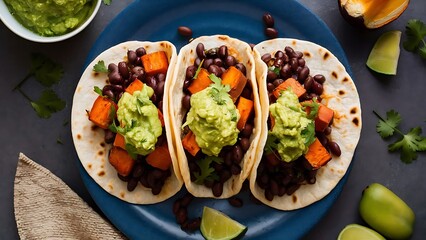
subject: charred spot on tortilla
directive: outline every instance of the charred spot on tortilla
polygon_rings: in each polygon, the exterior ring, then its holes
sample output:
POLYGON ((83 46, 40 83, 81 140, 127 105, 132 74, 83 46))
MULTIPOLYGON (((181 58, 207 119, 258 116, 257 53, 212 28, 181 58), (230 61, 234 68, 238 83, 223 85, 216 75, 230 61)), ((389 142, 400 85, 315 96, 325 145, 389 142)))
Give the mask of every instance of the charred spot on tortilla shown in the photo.
POLYGON ((304 57, 306 57, 310 58, 311 56, 310 52, 306 51, 302 53, 304 54, 304 57))
POLYGON ((81 140, 82 138, 83 137, 79 134, 77 134, 77 139, 81 140))
POLYGON ((228 38, 224 36, 219 36, 218 38, 223 41, 227 40, 228 38))
POLYGON ((105 171, 100 171, 99 173, 98 171, 98 176, 102 177, 103 176, 105 175, 105 171))
POLYGON ((120 192, 120 197, 124 199, 125 197, 125 193, 124 192, 120 192))
POLYGON ((91 128, 92 131, 96 131, 98 128, 96 125, 92 125, 91 128))
POLYGON ((352 114, 356 114, 357 112, 357 107, 353 107, 350 112, 352 114))
POLYGON ((102 156, 103 154, 104 156, 104 152, 102 150, 98 152, 98 155, 102 156))
POLYGON ((356 116, 355 118, 353 118, 352 122, 357 126, 359 126, 359 120, 356 116))
POLYGON ((109 188, 112 192, 113 188, 113 185, 109 184, 108 185, 109 188))
POLYGON ((101 142, 100 145, 101 147, 105 147, 106 145, 106 143, 105 142, 101 142))
POLYGON ((295 45, 298 43, 296 41, 292 41, 292 45, 296 46, 295 45))
POLYGON ((338 79, 338 76, 336 72, 334 71, 333 70, 332 75, 333 77, 337 79, 338 79))
POLYGON ((345 91, 343 90, 339 90, 339 95, 343 96, 345 93, 345 91))
POLYGON ((296 195, 292 195, 292 199, 293 203, 296 203, 297 201, 297 196, 296 195))
POLYGON ((92 164, 88 164, 87 166, 90 170, 92 168, 92 164))
POLYGON ((350 80, 346 77, 342 80, 343 84, 344 82, 348 82, 350 80))
POLYGON ((330 54, 327 52, 325 52, 324 56, 323 54, 323 59, 326 60, 329 58, 330 54))

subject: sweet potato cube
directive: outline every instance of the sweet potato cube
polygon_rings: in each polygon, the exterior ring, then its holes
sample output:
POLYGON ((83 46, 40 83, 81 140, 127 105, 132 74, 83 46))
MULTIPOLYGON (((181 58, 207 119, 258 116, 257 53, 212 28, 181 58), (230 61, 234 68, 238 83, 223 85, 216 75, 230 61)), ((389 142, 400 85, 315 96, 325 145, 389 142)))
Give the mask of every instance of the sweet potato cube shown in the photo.
POLYGON ((130 94, 132 94, 136 91, 141 91, 143 89, 144 83, 138 79, 136 79, 124 90, 130 94))
POLYGON ((195 78, 191 84, 188 88, 188 90, 192 93, 190 94, 194 94, 206 88, 211 84, 214 82, 209 78, 209 73, 206 69, 202 68, 200 68, 200 70, 197 76, 197 78, 195 78))
POLYGON ((197 143, 195 138, 195 134, 191 131, 189 131, 182 140, 182 144, 185 150, 186 149, 192 156, 196 156, 196 155, 200 149, 200 148, 197 143))
POLYGON ((299 97, 306 93, 306 89, 296 80, 293 78, 289 78, 275 88, 273 91, 275 98, 278 98, 283 90, 288 89, 286 88, 291 87, 292 91, 299 97))
POLYGON ((315 119, 315 130, 318 132, 323 132, 331 122, 334 116, 334 111, 326 106, 322 104, 320 104, 317 117, 315 119))
POLYGON ((305 155, 305 157, 308 161, 312 167, 313 169, 317 169, 326 164, 332 157, 331 155, 318 139, 316 138, 314 142, 309 146, 308 151, 305 155))
POLYGON ((116 170, 121 176, 128 176, 131 172, 135 162, 132 158, 128 153, 127 151, 119 147, 112 147, 109 153, 109 161, 110 163, 116 170))
POLYGON ((141 60, 145 71, 147 75, 151 76, 160 73, 166 74, 168 67, 168 59, 166 53, 163 51, 158 51, 152 53, 146 54, 141 57, 141 60))
POLYGON ((146 158, 146 162, 152 166, 156 168, 158 168, 162 170, 168 170, 172 163, 172 160, 168 149, 167 144, 163 144, 163 145, 156 147, 154 151, 149 154, 146 158))
POLYGON ((123 149, 125 149, 126 144, 124 136, 119 133, 117 133, 114 140, 113 145, 114 146, 119 147, 123 149))
POLYGON ((108 127, 112 122, 114 118, 116 110, 117 110, 117 105, 110 99, 106 97, 98 96, 93 105, 89 113, 89 120, 91 121, 97 126, 103 129, 108 129, 108 127))
POLYGON ((253 111, 253 107, 254 103, 252 100, 244 98, 241 95, 238 101, 237 108, 239 112, 240 116, 240 118, 237 124, 237 128, 241 131, 245 126, 246 123, 250 116, 253 111))
POLYGON ((222 79, 222 84, 225 85, 230 85, 231 91, 230 89, 229 93, 234 103, 236 101, 242 92, 246 84, 247 80, 247 79, 242 72, 235 67, 231 66, 223 73, 221 77, 222 79))

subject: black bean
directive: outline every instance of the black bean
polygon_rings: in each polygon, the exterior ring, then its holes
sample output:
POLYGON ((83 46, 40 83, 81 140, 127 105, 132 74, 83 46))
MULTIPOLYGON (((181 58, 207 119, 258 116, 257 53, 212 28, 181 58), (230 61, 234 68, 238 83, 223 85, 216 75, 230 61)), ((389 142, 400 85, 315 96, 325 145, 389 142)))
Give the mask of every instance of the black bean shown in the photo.
POLYGON ((190 108, 190 100, 191 96, 189 95, 185 95, 182 99, 182 106, 184 109, 189 110, 190 108))
POLYGON ((298 59, 296 58, 291 58, 289 64, 290 62, 291 70, 293 71, 297 71, 298 66, 299 67, 298 63, 298 59))
POLYGON ((224 169, 220 174, 220 182, 223 183, 224 183, 232 177, 232 174, 230 170, 224 169))
POLYGON ((121 84, 123 83, 123 79, 121 75, 119 74, 118 70, 114 71, 113 71, 108 74, 109 82, 112 84, 121 84))
POLYGON ((283 51, 279 50, 274 54, 275 58, 279 59, 283 59, 285 55, 285 53, 283 51))
POLYGON ((132 74, 136 77, 134 78, 136 78, 142 81, 146 80, 145 79, 145 73, 143 67, 139 66, 136 66, 131 69, 132 74))
POLYGON ((198 43, 196 47, 196 51, 197 55, 200 59, 204 59, 206 58, 204 44, 202 43, 198 43))
POLYGON ((208 69, 210 65, 214 64, 213 63, 213 59, 209 58, 208 58, 204 59, 204 61, 202 67, 206 69, 208 69))
POLYGON ((136 53, 138 57, 140 57, 146 54, 146 51, 144 47, 140 47, 136 49, 136 53))
POLYGON ((158 96, 162 96, 164 92, 164 89, 165 81, 159 81, 157 84, 156 89, 155 87, 155 92, 158 96))
POLYGON ((226 59, 226 58, 228 55, 228 49, 226 45, 223 45, 219 47, 218 51, 218 55, 222 60, 226 59))
POLYGON ((323 133, 326 135, 330 135, 332 131, 332 128, 329 126, 327 126, 324 131, 323 133))
POLYGON ((304 67, 306 65, 306 61, 302 58, 299 58, 298 61, 298 65, 302 67, 304 67))
POLYGON ((223 60, 219 58, 215 58, 213 61, 213 64, 219 67, 222 67, 223 65, 223 60))
POLYGON ((291 65, 288 63, 284 65, 280 70, 280 74, 281 78, 286 79, 290 77, 291 77, 291 70, 292 72, 291 65))
POLYGON ((113 72, 118 71, 118 66, 116 64, 112 63, 111 62, 108 66, 108 70, 109 72, 113 72))
POLYGON ((274 62, 274 66, 279 68, 284 64, 284 60, 281 58, 275 58, 274 62))
POLYGON ((190 85, 191 85, 192 81, 192 79, 186 79, 185 81, 184 79, 183 89, 186 90, 187 90, 190 85))
POLYGON ((158 183, 152 187, 151 190, 151 191, 153 195, 157 195, 161 192, 162 188, 162 187, 164 183, 158 183))
POLYGON ((267 88, 268 92, 272 92, 275 88, 274 84, 269 82, 267 84, 267 88))
POLYGON ((310 76, 309 76, 305 79, 304 84, 304 88, 308 91, 312 88, 313 82, 314 81, 312 77, 310 76))
POLYGON ((241 166, 237 164, 232 164, 231 168, 230 172, 231 170, 232 175, 237 175, 241 173, 241 166))
POLYGON ((318 83, 320 82, 314 81, 313 80, 312 89, 312 90, 315 94, 320 95, 322 94, 324 89, 323 88, 322 84, 318 83))
POLYGON ((162 73, 158 73, 156 77, 158 81, 165 81, 166 77, 166 74, 162 73))
POLYGON ((322 84, 324 83, 326 79, 325 79, 324 75, 320 74, 318 74, 313 77, 315 81, 316 81, 321 84, 322 84))
POLYGON ((264 13, 262 18, 264 23, 266 27, 273 27, 274 25, 274 19, 271 14, 267 13, 264 13))
POLYGON ((341 151, 339 146, 336 142, 332 141, 329 141, 327 145, 328 148, 330 149, 331 153, 335 155, 336 156, 341 156, 341 151))
POLYGON ((144 173, 144 169, 142 165, 140 164, 135 164, 134 168, 132 172, 132 177, 139 179, 143 174, 144 173))
POLYGON ((176 215, 179 210, 181 206, 180 207, 181 203, 180 205, 181 201, 181 199, 177 199, 174 203, 172 209, 173 214, 174 214, 176 215))
POLYGON ((308 67, 304 66, 298 73, 298 81, 303 81, 304 83, 305 79, 309 76, 309 74, 310 71, 308 67))
POLYGON ((269 53, 265 53, 267 54, 262 55, 261 60, 267 64, 269 63, 269 62, 272 58, 271 54, 269 53))
POLYGON ((240 63, 238 63, 234 66, 244 74, 242 75, 246 75, 246 66, 245 68, 244 64, 240 63))
POLYGON ((127 55, 128 62, 133 65, 135 64, 137 59, 137 55, 135 51, 131 50, 128 50, 127 55))
POLYGON ((147 76, 146 83, 147 85, 155 90, 157 86, 157 81, 155 77, 153 76, 149 76, 148 78, 147 76))
POLYGON ((191 231, 189 232, 195 231, 199 229, 201 224, 201 218, 199 217, 188 221, 187 223, 182 226, 182 229, 185 231, 191 231))
POLYGON ((235 207, 239 207, 238 208, 243 206, 243 200, 240 198, 234 196, 234 197, 229 198, 228 201, 229 202, 231 206, 235 207))
POLYGON ((246 125, 244 127, 241 132, 241 136, 244 137, 250 137, 253 131, 253 127, 252 124, 248 123, 246 123, 246 125))
POLYGON ((226 166, 232 166, 233 162, 233 156, 231 151, 229 152, 227 152, 224 159, 224 162, 226 166))
POLYGON ((191 37, 192 35, 192 31, 189 27, 183 26, 179 26, 178 28, 178 32, 181 36, 186 37, 191 37))
POLYGON ((269 184, 270 190, 273 195, 278 195, 279 187, 276 181, 272 179, 271 179, 269 184))
POLYGON ((265 189, 264 196, 265 194, 265 198, 269 201, 272 201, 274 197, 274 195, 269 189, 265 189))
POLYGON ((177 211, 176 216, 177 223, 182 224, 187 220, 187 209, 182 207, 177 211))
POLYGON ((241 94, 241 96, 247 99, 252 99, 252 91, 249 83, 247 83, 243 90, 241 94))
POLYGON ((267 75, 267 81, 270 82, 275 81, 273 80, 277 79, 278 75, 274 72, 276 71, 268 70, 267 75))
POLYGON ((296 56, 296 52, 295 54, 294 49, 288 46, 286 46, 284 50, 285 50, 285 52, 289 57, 290 58, 294 58, 296 56))
POLYGON ((241 138, 240 140, 240 144, 243 151, 244 152, 246 152, 250 147, 250 142, 249 138, 241 138))
POLYGON ((139 180, 138 178, 130 178, 128 182, 127 183, 127 190, 131 192, 132 191, 136 188, 139 180))
POLYGON ((276 79, 273 83, 274 86, 276 87, 280 85, 280 84, 284 82, 284 80, 280 78, 278 79, 276 79))
POLYGON ((142 175, 141 179, 140 177, 140 182, 144 187, 149 188, 150 188, 150 186, 148 182, 148 174, 144 175, 142 175))
POLYGON ((223 184, 219 182, 218 182, 214 183, 214 184, 212 188, 212 192, 215 197, 220 197, 222 195, 223 191, 223 184))
POLYGON ((288 194, 286 195, 292 195, 300 186, 300 184, 292 184, 294 185, 290 185, 287 189, 286 193, 288 194))
POLYGON ((192 194, 188 193, 186 193, 182 198, 180 202, 180 206, 183 207, 188 207, 191 202, 193 199, 194 198, 192 194))
POLYGON ((197 67, 201 64, 202 60, 201 58, 197 57, 194 61, 194 66, 196 66, 197 67))
POLYGON ((228 55, 225 60, 225 64, 229 67, 231 66, 235 66, 237 63, 237 61, 234 56, 228 55))
POLYGON ((265 35, 269 38, 271 39, 276 38, 278 37, 278 33, 277 29, 270 27, 266 28, 265 29, 265 35))
POLYGON ((188 66, 186 70, 186 78, 191 79, 193 78, 197 69, 198 68, 194 65, 190 65, 192 66, 188 66))
POLYGON ((124 92, 125 89, 124 88, 122 85, 114 84, 110 86, 112 87, 112 89, 115 93, 116 94, 123 92, 124 92))
POLYGON ((303 57, 303 53, 299 51, 295 51, 295 57, 299 59, 303 57))
POLYGON ((108 129, 107 128, 104 132, 104 139, 105 143, 109 144, 114 142, 115 136, 116 134, 108 129))
POLYGON ((120 74, 124 79, 128 79, 130 76, 130 75, 126 62, 119 62, 118 65, 118 70, 120 74))
POLYGON ((222 74, 223 73, 221 68, 219 66, 212 64, 208 67, 209 74, 210 73, 211 73, 218 77, 220 77, 222 74))

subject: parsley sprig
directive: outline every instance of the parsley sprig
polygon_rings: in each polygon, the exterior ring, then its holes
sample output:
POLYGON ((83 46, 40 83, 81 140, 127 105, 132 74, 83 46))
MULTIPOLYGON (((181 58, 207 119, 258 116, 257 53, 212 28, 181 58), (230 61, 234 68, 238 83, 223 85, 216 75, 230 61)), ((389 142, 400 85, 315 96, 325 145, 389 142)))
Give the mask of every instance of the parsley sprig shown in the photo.
POLYGON ((411 128, 409 132, 405 134, 397 127, 401 121, 401 116, 397 111, 391 110, 386 113, 386 119, 382 118, 377 112, 373 111, 373 112, 379 119, 376 129, 382 138, 387 138, 394 135, 396 133, 403 137, 388 146, 388 150, 392 152, 399 150, 401 151, 400 159, 405 163, 410 163, 418 157, 417 153, 419 152, 426 151, 426 137, 421 136, 422 130, 420 127, 411 128))
POLYGON ((412 19, 407 22, 407 23, 405 32, 407 37, 406 41, 403 42, 403 46, 405 50, 412 52, 417 52, 422 58, 426 59, 426 42, 424 38, 426 37, 426 24, 421 21, 421 20, 416 19, 412 19))
POLYGON ((65 108, 66 103, 61 99, 58 96, 51 88, 53 85, 58 83, 61 79, 64 73, 63 67, 59 64, 50 59, 46 56, 42 54, 38 53, 31 54, 31 61, 30 70, 28 74, 12 89, 14 90, 18 90, 30 103, 33 108, 36 112, 39 117, 44 118, 50 118, 51 114, 59 111, 65 108), (39 99, 33 101, 21 88, 26 81, 31 78, 33 78, 48 89, 43 91, 39 99))

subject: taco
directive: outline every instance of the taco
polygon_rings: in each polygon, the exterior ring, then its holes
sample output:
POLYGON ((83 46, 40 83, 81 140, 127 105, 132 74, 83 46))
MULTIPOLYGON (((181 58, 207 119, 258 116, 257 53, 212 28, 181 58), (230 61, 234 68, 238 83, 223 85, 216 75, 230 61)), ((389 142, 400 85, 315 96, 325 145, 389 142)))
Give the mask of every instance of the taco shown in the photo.
POLYGON ((83 73, 74 94, 71 121, 72 134, 76 151, 83 167, 96 183, 109 193, 127 202, 138 204, 148 204, 157 203, 167 199, 180 190, 183 184, 173 146, 171 129, 169 128, 168 101, 165 91, 170 83, 176 61, 177 55, 175 46, 166 41, 158 42, 127 41, 114 46, 106 50, 96 57, 87 67, 83 73))
POLYGON ((259 43, 254 48, 257 81, 259 86, 259 91, 262 114, 262 132, 255 162, 250 177, 250 188, 253 195, 262 202, 271 207, 282 210, 289 210, 301 208, 320 200, 334 188, 347 171, 355 151, 360 136, 361 126, 361 115, 360 100, 354 82, 338 59, 327 49, 311 42, 294 39, 274 39, 259 43))
POLYGON ((174 75, 174 80, 169 90, 170 116, 176 150, 180 168, 185 185, 188 191, 197 197, 227 198, 236 194, 240 191, 244 181, 248 177, 254 160, 254 156, 260 134, 260 105, 255 77, 254 61, 251 48, 248 44, 237 39, 222 35, 215 35, 196 38, 180 50, 174 75))

